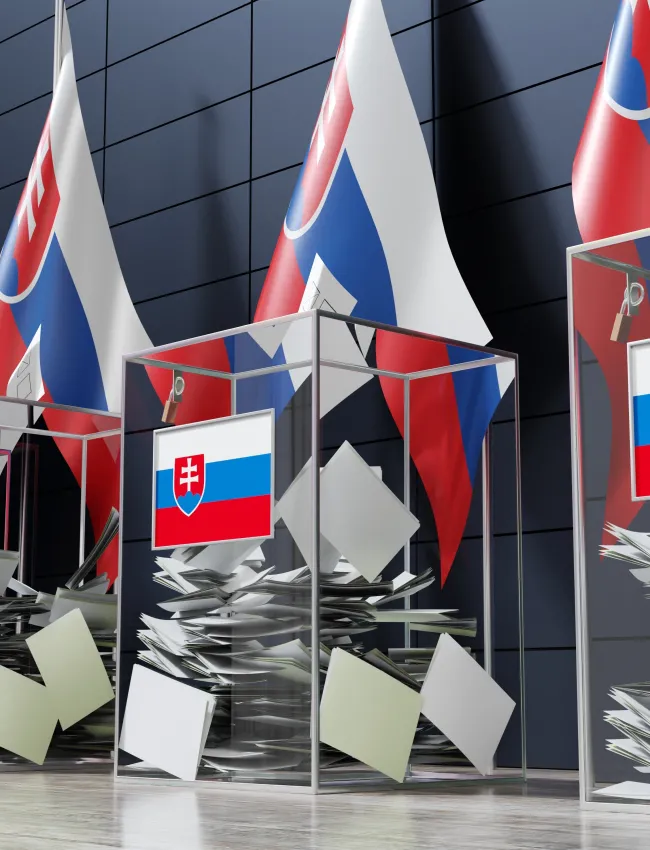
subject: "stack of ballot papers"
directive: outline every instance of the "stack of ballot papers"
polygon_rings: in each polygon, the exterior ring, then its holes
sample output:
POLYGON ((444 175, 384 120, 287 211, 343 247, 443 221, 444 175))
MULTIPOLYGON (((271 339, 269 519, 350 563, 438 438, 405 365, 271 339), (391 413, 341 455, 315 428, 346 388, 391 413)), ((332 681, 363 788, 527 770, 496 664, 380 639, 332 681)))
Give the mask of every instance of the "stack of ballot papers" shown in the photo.
POLYGON ((642 773, 650 773, 650 682, 613 687, 608 694, 622 709, 605 711, 604 720, 623 736, 607 740, 607 750, 634 762, 636 770, 642 773))
POLYGON ((634 578, 641 582, 646 588, 650 588, 650 534, 628 530, 609 523, 605 526, 605 530, 615 537, 620 543, 600 545, 601 556, 617 560, 625 564, 634 578))
MULTIPOLYGON (((416 608, 417 595, 435 582, 432 568, 385 578, 384 570, 410 538, 419 524, 383 482, 380 472, 368 466, 348 443, 344 445, 321 471, 322 517, 318 658, 313 657, 311 603, 313 574, 310 566, 309 507, 311 471, 307 463, 276 505, 275 521, 289 531, 307 564, 294 569, 268 563, 260 540, 187 547, 157 558, 153 580, 170 593, 158 606, 159 615, 141 614, 139 662, 189 688, 188 701, 198 689, 214 699, 209 728, 204 731, 199 710, 194 731, 186 731, 191 744, 182 777, 168 768, 176 759, 164 740, 140 740, 135 722, 120 747, 140 760, 131 766, 134 771, 156 768, 186 779, 197 742, 206 742, 197 766, 198 775, 235 775, 240 779, 310 770, 312 671, 318 669, 321 690, 328 680, 332 655, 340 649, 361 666, 352 667, 381 689, 384 685, 409 707, 409 723, 395 738, 407 743, 411 764, 467 763, 467 758, 427 714, 415 709, 433 659, 435 646, 426 649, 380 648, 383 636, 423 632, 431 645, 441 636, 475 637, 476 619, 459 616, 455 609, 416 608), (354 508, 340 497, 341 493, 353 494, 354 508)), ((323 738, 319 755, 322 769, 338 772, 370 763, 323 738)), ((169 729, 184 721, 174 713, 186 699, 180 695, 157 710, 160 729, 169 729)), ((133 718, 141 716, 146 695, 139 672, 126 698, 133 718)), ((400 772, 401 752, 387 774, 395 778, 400 772)), ((330 694, 346 693, 333 684, 330 694)), ((381 770, 382 759, 371 766, 381 770)))
POLYGON ((89 577, 98 559, 118 531, 118 514, 113 510, 98 543, 80 567, 71 566, 71 579, 54 594, 43 593, 13 578, 19 563, 18 553, 0 551, 0 757, 0 764, 20 763, 25 760, 42 764, 46 758, 51 763, 65 762, 88 763, 109 762, 114 748, 115 708, 117 594, 109 593, 109 582, 106 576, 89 577))
MULTIPOLYGON (((308 566, 285 572, 267 566, 260 546, 238 558, 224 559, 219 546, 175 552, 173 557, 158 557, 154 580, 175 593, 159 605, 161 617, 141 615, 143 628, 137 634, 143 645, 137 660, 192 686, 202 688, 215 697, 215 708, 201 764, 202 771, 249 773, 261 769, 272 771, 295 769, 310 762, 310 713, 312 662, 311 639, 311 571, 308 566), (233 740, 232 729, 246 729, 244 739, 233 740), (208 550, 214 550, 214 562, 210 562, 208 550)), ((371 636, 384 623, 436 626, 436 631, 456 631, 459 623, 476 632, 476 622, 459 621, 452 611, 413 610, 391 609, 388 603, 411 596, 431 585, 434 579, 432 569, 419 574, 402 574, 396 580, 367 582, 350 563, 340 558, 333 572, 321 576, 319 672, 325 677, 333 648, 343 646, 416 691, 426 672, 412 674, 377 649, 365 654, 363 636, 371 636)), ((426 748, 437 755, 453 749, 444 736, 431 734, 431 724, 423 722, 418 757, 423 757, 426 748)), ((351 762, 345 754, 323 747, 323 763, 329 765, 351 762)))

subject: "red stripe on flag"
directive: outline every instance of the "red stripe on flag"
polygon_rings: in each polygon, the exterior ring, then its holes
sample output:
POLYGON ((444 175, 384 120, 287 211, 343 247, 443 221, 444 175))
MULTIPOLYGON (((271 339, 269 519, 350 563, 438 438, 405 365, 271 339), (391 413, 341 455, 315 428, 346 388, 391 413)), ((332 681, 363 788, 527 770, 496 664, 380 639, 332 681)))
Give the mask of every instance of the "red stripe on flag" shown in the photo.
POLYGON ((312 140, 310 148, 300 182, 302 194, 302 226, 306 225, 316 214, 326 192, 340 155, 354 110, 348 82, 345 41, 347 25, 344 30, 312 140))
POLYGON ((638 121, 629 120, 616 113, 606 102, 604 92, 604 68, 600 75, 573 165, 572 187, 575 212, 582 238, 586 242, 634 231, 647 227, 650 222, 650 193, 641 189, 650 171, 650 147, 638 121))
POLYGON ((639 446, 635 447, 635 471, 636 493, 637 497, 646 497, 650 496, 650 445, 646 446, 639 446))
POLYGON ((156 510, 155 534, 154 545, 158 547, 172 547, 230 540, 270 536, 272 529, 271 504, 271 495, 260 496, 219 502, 202 503, 189 518, 176 507, 156 510))
POLYGON ((50 137, 50 118, 48 114, 33 162, 19 202, 16 215, 20 215, 14 252, 14 256, 18 269, 18 293, 23 293, 33 282, 36 277, 50 238, 60 202, 60 197, 54 169, 50 137), (27 206, 31 206, 33 229, 30 234, 27 206), (39 197, 39 177, 40 179, 41 197, 39 197), (43 154, 46 145, 47 153, 43 154))
MULTIPOLYGON (((445 583, 458 549, 467 520, 472 496, 472 486, 467 465, 452 373, 410 381, 410 446, 411 456, 423 482, 435 519, 439 542, 441 566, 441 586, 445 583)), ((409 337, 388 331, 377 331, 377 364, 379 368, 400 372, 414 372, 450 364, 446 345, 436 341, 409 337)), ((382 389, 392 415, 403 437, 404 434, 404 395, 403 382, 397 379, 381 378, 382 389)))
POLYGON ((303 278, 297 261, 294 242, 286 237, 283 229, 279 237, 257 306, 254 318, 255 322, 288 315, 298 312, 305 290, 306 283, 303 278))
POLYGON ((9 380, 14 370, 21 360, 25 353, 26 347, 13 317, 12 310, 9 304, 0 302, 0 394, 5 394, 9 380))
MULTIPOLYGON (((185 388, 176 418, 176 425, 209 420, 231 415, 231 385, 228 379, 188 373, 184 373, 185 388)), ((181 373, 183 365, 194 366, 229 373, 231 370, 224 339, 216 339, 180 347, 172 350, 147 355, 153 362, 155 359, 176 363, 181 373)), ((169 396, 172 386, 173 374, 171 370, 156 368, 152 365, 145 367, 150 380, 161 402, 161 410, 169 396)))

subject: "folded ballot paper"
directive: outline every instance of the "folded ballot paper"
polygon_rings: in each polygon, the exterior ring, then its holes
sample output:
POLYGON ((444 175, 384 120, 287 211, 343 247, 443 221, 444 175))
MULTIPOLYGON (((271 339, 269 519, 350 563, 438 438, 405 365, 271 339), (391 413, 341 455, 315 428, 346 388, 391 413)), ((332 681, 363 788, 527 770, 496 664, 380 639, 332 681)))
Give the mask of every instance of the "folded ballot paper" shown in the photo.
POLYGON ((169 557, 157 556, 153 580, 168 591, 156 614, 141 614, 140 648, 130 687, 120 747, 141 761, 124 769, 134 772, 156 768, 183 779, 214 775, 235 776, 243 781, 264 774, 309 773, 311 754, 311 682, 317 669, 322 689, 320 762, 322 771, 363 770, 365 765, 401 783, 408 766, 472 763, 486 773, 515 704, 455 640, 476 635, 476 619, 449 608, 417 607, 418 595, 434 584, 434 570, 388 572, 390 563, 418 528, 418 522, 382 481, 381 471, 370 466, 346 443, 321 470, 320 643, 314 658, 311 610, 312 581, 310 528, 311 466, 306 464, 276 504, 275 521, 290 533, 306 564, 268 563, 265 540, 176 549, 169 557), (402 641, 407 632, 421 633, 425 647, 378 648, 385 636, 402 641))

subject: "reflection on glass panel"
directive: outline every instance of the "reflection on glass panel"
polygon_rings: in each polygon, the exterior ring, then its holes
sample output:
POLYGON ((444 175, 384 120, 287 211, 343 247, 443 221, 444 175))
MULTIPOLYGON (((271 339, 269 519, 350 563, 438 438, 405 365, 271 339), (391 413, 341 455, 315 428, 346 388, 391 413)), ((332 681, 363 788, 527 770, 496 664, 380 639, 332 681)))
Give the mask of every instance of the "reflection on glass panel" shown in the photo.
POLYGON ((120 419, 95 412, 51 406, 32 406, 19 399, 0 402, 0 510, 3 544, 0 554, 0 666, 3 671, 3 713, 0 765, 23 766, 32 761, 52 768, 111 764, 114 736, 114 699, 117 596, 107 592, 117 568, 119 487, 120 419), (73 678, 79 671, 79 654, 74 664, 69 662, 71 647, 78 651, 80 635, 84 644, 84 660, 93 670, 100 688, 91 694, 89 680, 77 682, 70 697, 70 714, 57 725, 56 716, 47 718, 39 701, 46 690, 41 686, 48 680, 51 695, 67 675, 73 678), (16 725, 17 714, 8 717, 5 708, 24 693, 34 711, 26 740, 16 725), (38 640, 52 654, 36 663, 38 640), (104 484, 92 491, 86 486, 90 480, 104 484), (72 625, 68 615, 78 615, 83 612, 72 625), (55 663, 46 669, 47 660, 55 663))
POLYGON ((650 690, 648 680, 648 604, 646 584, 650 582, 650 526, 645 469, 646 444, 650 443, 646 431, 645 398, 650 396, 647 340, 650 336, 650 303, 647 296, 647 280, 650 275, 650 242, 648 236, 575 252, 570 260, 570 290, 573 314, 574 395, 572 401, 576 414, 577 452, 574 458, 580 488, 575 493, 582 531, 578 555, 578 590, 584 600, 579 628, 582 640, 584 704, 582 716, 586 799, 593 802, 641 802, 650 800, 650 784, 644 775, 650 764, 650 690))

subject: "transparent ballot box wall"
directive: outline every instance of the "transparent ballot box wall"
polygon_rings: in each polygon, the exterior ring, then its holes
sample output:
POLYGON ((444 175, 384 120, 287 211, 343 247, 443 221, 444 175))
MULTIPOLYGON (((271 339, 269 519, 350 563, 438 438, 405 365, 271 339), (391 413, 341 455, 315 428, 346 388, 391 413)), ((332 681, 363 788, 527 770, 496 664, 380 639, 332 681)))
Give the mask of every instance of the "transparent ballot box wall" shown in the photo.
POLYGON ((317 791, 519 779, 525 776, 525 723, 523 707, 521 516, 516 356, 318 311, 309 311, 131 355, 125 359, 122 477, 124 516, 118 644, 117 776, 269 784, 317 791))
POLYGON ((121 437, 121 417, 99 411, 4 396, 0 400, 0 518, 3 543, 0 558, 0 770, 36 768, 89 770, 112 765, 115 713, 114 689, 117 604, 109 576, 116 574, 119 550, 117 542, 121 437), (64 708, 57 700, 69 688, 78 689, 64 708), (104 694, 99 700, 89 692, 98 683, 104 694), (90 669, 99 675, 93 684, 90 669))
POLYGON ((589 807, 641 807, 650 803, 650 607, 647 588, 650 583, 650 518, 648 480, 645 468, 648 439, 646 400, 650 395, 650 305, 647 291, 650 263, 650 232, 640 232, 568 249, 568 278, 571 385, 574 528, 581 792, 582 802, 589 807))

